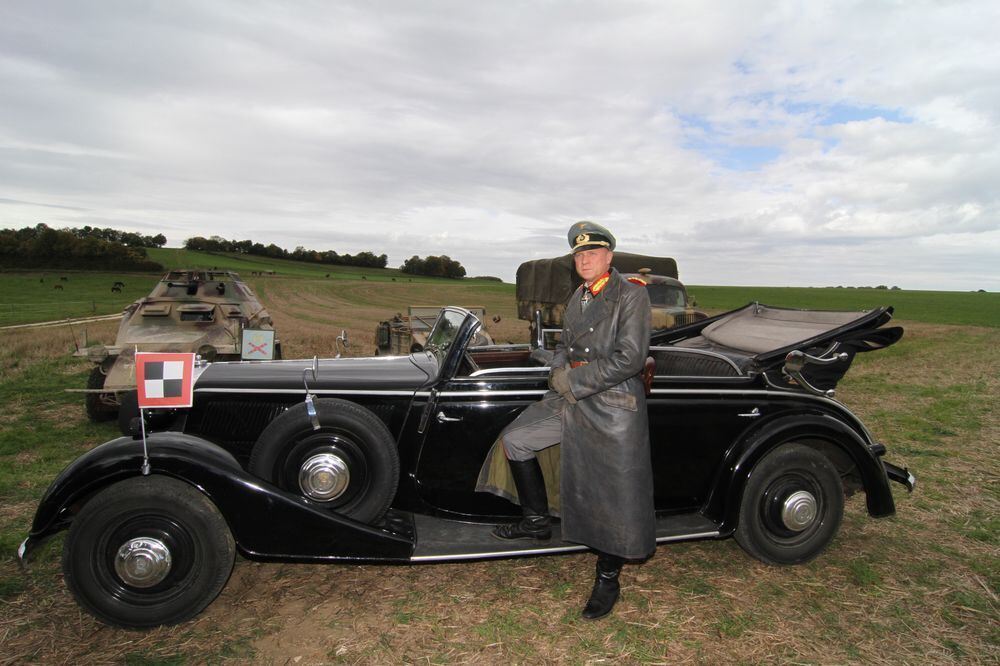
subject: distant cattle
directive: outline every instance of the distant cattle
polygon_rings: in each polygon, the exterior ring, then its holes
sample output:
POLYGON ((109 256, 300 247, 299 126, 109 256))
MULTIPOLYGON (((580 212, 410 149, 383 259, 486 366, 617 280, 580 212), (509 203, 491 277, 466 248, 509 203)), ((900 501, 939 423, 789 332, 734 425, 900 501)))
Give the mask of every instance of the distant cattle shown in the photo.
POLYGON ((64 289, 63 285, 59 284, 55 284, 53 288, 56 290, 64 290, 64 289))
POLYGON ((60 281, 68 281, 68 277, 64 276, 59 277, 60 281))
POLYGON ((111 292, 114 293, 121 293, 122 289, 117 284, 111 288, 111 292))
POLYGON ((367 280, 367 277, 363 275, 362 275, 361 279, 363 280, 367 280))

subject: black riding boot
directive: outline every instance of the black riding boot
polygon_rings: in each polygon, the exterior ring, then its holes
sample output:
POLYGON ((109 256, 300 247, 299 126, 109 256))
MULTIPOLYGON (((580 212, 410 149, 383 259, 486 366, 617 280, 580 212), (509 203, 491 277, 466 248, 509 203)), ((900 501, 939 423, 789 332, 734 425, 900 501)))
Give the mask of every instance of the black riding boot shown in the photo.
POLYGON ((543 540, 551 538, 551 521, 548 511, 548 503, 544 480, 537 458, 533 458, 525 461, 508 460, 522 508, 523 518, 516 523, 498 525, 491 534, 500 539, 518 539, 529 538, 543 540))
POLYGON ((595 583, 590 597, 582 613, 582 617, 586 619, 597 619, 610 613, 618 598, 620 590, 619 575, 624 562, 623 558, 602 552, 598 552, 595 583))

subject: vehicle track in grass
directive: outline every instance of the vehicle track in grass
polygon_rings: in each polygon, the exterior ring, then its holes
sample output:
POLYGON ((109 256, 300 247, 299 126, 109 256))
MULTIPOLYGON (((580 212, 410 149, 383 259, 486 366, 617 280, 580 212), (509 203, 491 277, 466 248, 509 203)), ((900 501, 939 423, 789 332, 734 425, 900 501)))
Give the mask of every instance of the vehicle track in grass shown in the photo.
POLYGON ((101 315, 91 317, 73 318, 42 322, 0 326, 0 330, 12 330, 38 328, 42 328, 65 325, 69 326, 86 324, 104 321, 121 319, 123 315, 119 314, 101 315))

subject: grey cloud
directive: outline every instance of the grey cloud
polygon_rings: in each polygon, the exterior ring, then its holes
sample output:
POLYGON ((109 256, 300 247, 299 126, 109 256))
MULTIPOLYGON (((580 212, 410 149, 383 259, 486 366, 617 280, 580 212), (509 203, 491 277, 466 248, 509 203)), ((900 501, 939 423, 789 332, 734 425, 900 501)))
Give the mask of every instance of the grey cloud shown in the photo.
POLYGON ((57 225, 88 224, 162 230, 173 245, 208 228, 223 236, 338 250, 387 252, 393 266, 413 254, 450 254, 474 273, 511 277, 520 260, 564 252, 564 229, 576 218, 606 221, 626 244, 673 256, 703 283, 739 282, 751 275, 773 283, 824 284, 833 263, 865 283, 874 264, 925 287, 942 281, 909 268, 909 254, 885 251, 890 244, 950 234, 937 262, 920 253, 921 266, 940 266, 954 285, 994 274, 996 244, 981 241, 997 228, 997 110, 1000 106, 1000 61, 987 25, 999 16, 992 3, 830 6, 757 1, 722 8, 700 3, 321 3, 36 3, 23 0, 0 7, 0 225, 43 217, 57 225), (733 172, 689 146, 688 116, 708 119, 715 135, 735 145, 776 147, 781 156, 755 172, 733 172), (825 109, 842 104, 900 109, 913 123, 866 122, 817 127, 825 109), (808 264, 791 269, 784 256, 810 255, 808 264))

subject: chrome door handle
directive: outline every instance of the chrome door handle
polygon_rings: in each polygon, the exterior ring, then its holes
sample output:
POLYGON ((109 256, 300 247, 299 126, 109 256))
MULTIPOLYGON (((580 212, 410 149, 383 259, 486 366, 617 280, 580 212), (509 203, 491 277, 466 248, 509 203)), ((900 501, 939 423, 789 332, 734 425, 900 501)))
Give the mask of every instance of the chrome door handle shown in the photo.
POLYGON ((761 416, 760 408, 754 407, 750 412, 746 413, 739 413, 738 415, 739 417, 754 418, 761 416))
POLYGON ((461 416, 457 418, 447 416, 443 411, 439 411, 436 416, 438 422, 442 423, 447 422, 457 422, 462 420, 461 416))

